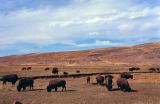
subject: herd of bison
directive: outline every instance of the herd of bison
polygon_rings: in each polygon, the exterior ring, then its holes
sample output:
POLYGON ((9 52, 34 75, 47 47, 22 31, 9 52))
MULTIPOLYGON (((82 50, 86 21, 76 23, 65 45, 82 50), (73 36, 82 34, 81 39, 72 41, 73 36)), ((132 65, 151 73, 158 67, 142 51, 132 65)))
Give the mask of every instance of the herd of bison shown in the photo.
MULTIPOLYGON (((34 84, 34 77, 25 77, 21 78, 16 74, 11 74, 9 75, 5 75, 0 78, 1 81, 3 81, 3 86, 7 85, 6 84, 6 82, 11 82, 14 86, 15 84, 19 79, 19 82, 17 86, 16 87, 18 92, 23 91, 25 91, 28 86, 30 90, 33 90, 34 84)), ((132 72, 136 70, 140 70, 140 68, 136 67, 132 67, 128 69, 130 71, 128 72, 124 72, 120 73, 119 78, 117 80, 117 86, 121 91, 128 92, 132 91, 132 90, 127 80, 128 78, 133 79, 133 77, 132 72)), ((114 77, 110 74, 104 75, 98 74, 96 77, 96 84, 99 85, 106 86, 106 87, 108 91, 112 91, 113 81, 112 81, 114 77)), ((67 84, 66 80, 65 80, 61 78, 57 78, 49 81, 48 85, 46 87, 47 92, 51 92, 53 90, 57 91, 59 87, 62 87, 62 91, 67 91, 66 88, 66 84, 67 84)), ((158 68, 150 68, 149 71, 152 72, 160 72, 160 69, 158 68)), ((55 67, 56 68, 52 68, 52 73, 58 75, 59 69, 55 67)), ((86 79, 86 83, 89 84, 92 77, 91 76, 87 76, 86 79)), ((24 70, 32 70, 32 67, 25 67, 21 69, 24 70)), ((70 73, 66 72, 63 72, 63 75, 67 75, 70 73)), ((45 68, 44 71, 50 70, 50 68, 45 68)), ((77 74, 81 72, 78 69, 76 72, 77 74)))

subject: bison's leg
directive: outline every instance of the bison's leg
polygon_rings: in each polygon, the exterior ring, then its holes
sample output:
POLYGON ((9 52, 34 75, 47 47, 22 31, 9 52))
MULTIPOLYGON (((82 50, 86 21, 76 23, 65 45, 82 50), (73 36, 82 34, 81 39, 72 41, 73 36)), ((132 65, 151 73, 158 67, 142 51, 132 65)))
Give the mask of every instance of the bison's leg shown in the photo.
POLYGON ((62 93, 64 89, 64 86, 62 86, 62 93))
POLYGON ((34 88, 33 84, 31 86, 33 91, 33 86, 34 88))
POLYGON ((32 85, 30 85, 29 87, 30 91, 32 89, 32 85))
POLYGON ((23 91, 27 90, 26 89, 26 87, 23 87, 23 91))
POLYGON ((64 91, 64 88, 66 92, 66 86, 62 86, 62 91, 64 91))
POLYGON ((66 92, 66 86, 64 86, 65 90, 66 92))
POLYGON ((16 81, 14 81, 13 80, 12 85, 15 85, 16 81))
POLYGON ((55 91, 56 93, 58 88, 56 87, 55 87, 55 91))
POLYGON ((3 81, 3 85, 6 85, 6 81, 3 81))

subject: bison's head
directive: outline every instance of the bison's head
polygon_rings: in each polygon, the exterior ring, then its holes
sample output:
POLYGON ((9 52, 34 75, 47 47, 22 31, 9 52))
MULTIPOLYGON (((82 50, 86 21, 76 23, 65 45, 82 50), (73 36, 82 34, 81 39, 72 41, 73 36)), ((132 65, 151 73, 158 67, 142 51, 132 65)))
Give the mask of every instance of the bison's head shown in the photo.
POLYGON ((51 92, 51 88, 52 90, 51 86, 47 86, 47 92, 51 92))

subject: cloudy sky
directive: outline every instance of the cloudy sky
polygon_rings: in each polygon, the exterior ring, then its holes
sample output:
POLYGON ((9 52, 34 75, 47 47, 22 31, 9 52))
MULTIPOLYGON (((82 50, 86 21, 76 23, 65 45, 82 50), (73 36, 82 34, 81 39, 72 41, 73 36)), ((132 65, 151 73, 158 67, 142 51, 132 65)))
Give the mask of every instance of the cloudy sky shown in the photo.
POLYGON ((75 50, 79 50, 99 48, 120 46, 124 46, 140 44, 152 42, 160 41, 160 0, 0 0, 0 56, 38 52, 66 51, 75 50))

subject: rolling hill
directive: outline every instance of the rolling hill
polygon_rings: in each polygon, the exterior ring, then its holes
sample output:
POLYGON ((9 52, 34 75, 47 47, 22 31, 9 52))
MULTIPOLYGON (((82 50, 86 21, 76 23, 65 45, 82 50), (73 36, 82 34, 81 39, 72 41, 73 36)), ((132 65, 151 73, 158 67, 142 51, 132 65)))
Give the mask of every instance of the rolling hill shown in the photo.
POLYGON ((20 55, 14 55, 10 56, 0 57, 0 65, 55 65, 74 66, 98 66, 117 65, 124 65, 128 66, 132 65, 137 66, 143 66, 141 65, 151 66, 156 65, 156 66, 160 65, 160 42, 154 42, 156 43, 151 43, 133 46, 125 47, 121 47, 105 48, 89 50, 77 51, 59 52, 39 53, 35 53, 20 55))

